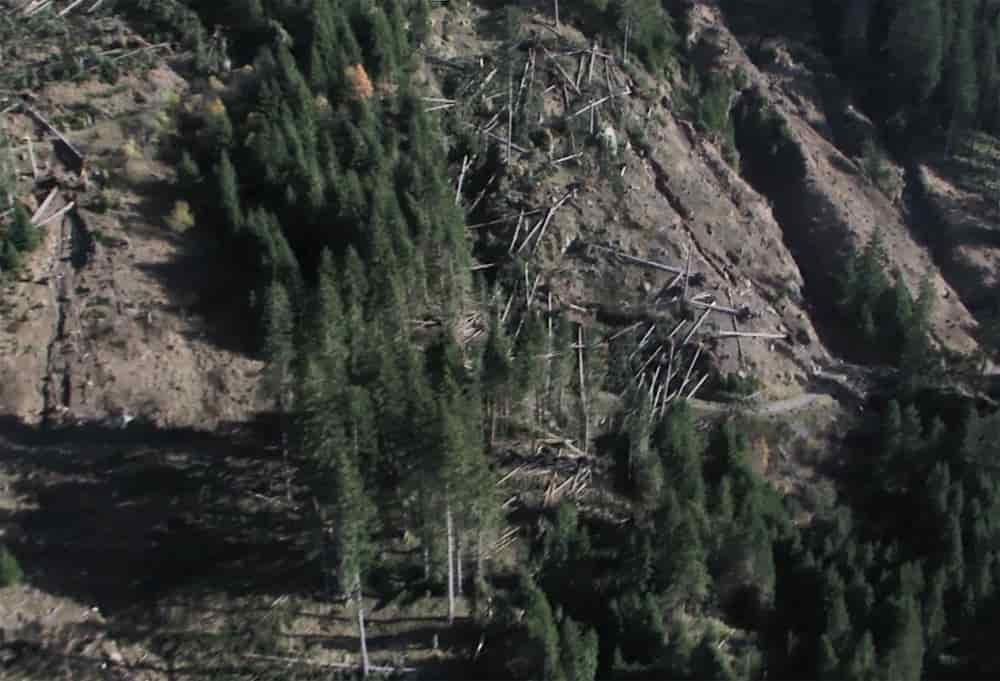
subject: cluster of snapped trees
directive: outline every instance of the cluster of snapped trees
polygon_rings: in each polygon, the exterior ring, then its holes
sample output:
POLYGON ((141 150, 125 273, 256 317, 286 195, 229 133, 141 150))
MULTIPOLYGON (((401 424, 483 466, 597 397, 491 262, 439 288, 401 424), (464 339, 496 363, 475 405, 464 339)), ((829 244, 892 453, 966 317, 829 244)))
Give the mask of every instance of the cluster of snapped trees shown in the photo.
MULTIPOLYGON (((428 32, 431 13, 426 0, 232 0, 211 4, 175 1, 144 5, 167 27, 176 18, 191 44, 205 45, 205 23, 230 30, 233 59, 254 69, 198 115, 180 121, 184 152, 177 160, 179 183, 203 225, 218 225, 219 254, 253 292, 245 305, 259 323, 267 364, 264 385, 277 407, 287 495, 316 512, 318 567, 338 593, 351 598, 363 629, 362 600, 379 547, 404 532, 417 538, 415 588, 435 588, 448 595, 448 618, 456 618, 458 596, 471 595, 473 620, 488 644, 462 676, 559 679, 628 678, 985 678, 1000 662, 991 646, 1000 570, 1000 479, 991 464, 1000 421, 926 402, 879 407, 882 417, 852 436, 858 452, 842 502, 814 500, 808 509, 780 496, 753 471, 746 424, 732 419, 705 432, 683 401, 655 419, 642 395, 626 391, 596 450, 617 462, 619 489, 633 501, 627 522, 580 512, 568 503, 542 515, 529 537, 530 557, 513 576, 498 574, 487 560, 500 513, 490 455, 496 440, 544 427, 576 428, 577 371, 547 345, 570 347, 572 328, 559 318, 525 317, 520 334, 509 333, 490 282, 473 278, 465 222, 446 173, 447 141, 418 98, 415 47, 428 32), (465 333, 476 322, 486 326, 482 339, 469 342, 465 333)), ((874 317, 888 294, 894 301, 900 355, 924 350, 927 302, 890 285, 882 270, 878 241, 857 258, 844 290, 860 321, 874 317)), ((675 44, 669 16, 659 4, 563 2, 565 17, 613 17, 651 50, 644 62, 658 69, 675 44), (628 7, 656 12, 660 24, 633 24, 628 7)), ((588 352, 585 382, 613 375, 614 358, 588 352)))

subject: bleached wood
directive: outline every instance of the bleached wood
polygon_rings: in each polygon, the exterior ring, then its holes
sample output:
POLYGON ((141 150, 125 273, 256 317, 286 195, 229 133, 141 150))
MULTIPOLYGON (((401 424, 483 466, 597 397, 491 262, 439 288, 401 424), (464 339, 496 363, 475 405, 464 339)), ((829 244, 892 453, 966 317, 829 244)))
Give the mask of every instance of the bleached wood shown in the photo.
POLYGON ((30 221, 34 225, 38 220, 44 213, 58 192, 58 188, 52 188, 49 193, 35 212, 31 217, 30 221))
POLYGON ((35 225, 37 227, 41 227, 61 217, 66 213, 75 207, 75 201, 70 203, 35 225))
MULTIPOLYGON (((736 337, 737 343, 739 365, 743 368, 744 362, 744 358, 742 348, 742 343, 739 336, 736 337)), ((739 333, 737 318, 738 315, 734 314, 730 317, 734 332, 739 333)), ((735 305, 731 288, 727 288, 727 294, 730 305, 730 307, 735 309, 735 305)))
POLYGON ((75 0, 69 5, 61 10, 58 14, 59 17, 63 17, 83 2, 85 0, 75 0))
POLYGON ((693 250, 689 245, 687 250, 686 263, 684 270, 683 289, 681 301, 687 301, 690 276, 690 270, 692 250, 693 250))
POLYGON ((545 212, 544 207, 527 211, 522 211, 517 214, 510 214, 485 222, 472 224, 467 226, 468 229, 476 229, 497 224, 500 224, 519 217, 520 216, 527 216, 545 212))
POLYGON ((509 246, 508 253, 513 253, 514 247, 516 244, 521 228, 525 214, 526 213, 522 210, 519 216, 514 235, 511 241, 509 246))
POLYGON ((706 373, 702 377, 698 382, 687 395, 687 399, 693 399, 697 392, 708 378, 710 374, 706 373))
POLYGON ((82 167, 84 162, 84 157, 68 139, 52 125, 48 120, 32 107, 25 106, 26 112, 33 118, 55 136, 59 141, 63 143, 72 154, 76 156, 82 167))
POLYGON ((585 455, 589 445, 589 413, 585 383, 584 374, 583 341, 583 329, 582 324, 578 324, 578 359, 581 402, 583 413, 584 426, 583 451, 585 455))
POLYGON ((564 195, 557 203, 552 206, 546 215, 537 238, 534 243, 533 252, 536 251, 539 245, 543 239, 546 231, 550 223, 556 212, 561 207, 575 194, 575 191, 571 190, 564 195))
POLYGON ((720 338, 757 338, 777 340, 782 340, 787 339, 788 334, 782 333, 758 332, 743 332, 721 331, 714 334, 715 337, 720 338))
POLYGON ((702 345, 699 343, 694 357, 688 369, 684 379, 677 393, 682 393, 689 382, 694 369, 700 356, 702 349, 702 345))
POLYGON ((710 308, 703 311, 703 312, 695 324, 688 332, 681 344, 687 344, 700 327, 712 310, 711 308, 710 308))
POLYGON ((656 269, 676 274, 683 274, 685 270, 677 267, 628 255, 619 251, 606 247, 593 244, 589 248, 605 251, 630 263, 647 266, 656 269))
POLYGON ((461 196, 465 175, 471 163, 467 154, 463 158, 461 170, 457 185, 456 193, 454 202, 456 206, 460 203, 461 196))
POLYGON ((34 152, 33 145, 31 137, 25 137, 27 145, 30 162, 31 163, 33 179, 37 180, 38 176, 38 168, 34 152))

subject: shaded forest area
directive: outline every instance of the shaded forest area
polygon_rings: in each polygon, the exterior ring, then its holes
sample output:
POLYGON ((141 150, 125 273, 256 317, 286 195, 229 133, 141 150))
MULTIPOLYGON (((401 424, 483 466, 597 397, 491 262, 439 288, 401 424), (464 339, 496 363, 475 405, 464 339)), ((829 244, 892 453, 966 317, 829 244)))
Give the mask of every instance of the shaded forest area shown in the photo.
MULTIPOLYGON (((517 267, 480 277, 447 167, 454 136, 425 111, 417 82, 418 48, 430 25, 428 1, 236 0, 214 3, 120 0, 119 9, 192 48, 192 69, 209 74, 221 68, 209 28, 220 24, 232 38, 228 56, 246 77, 182 114, 176 162, 179 185, 199 225, 209 225, 220 265, 232 273, 231 295, 246 310, 247 332, 267 361, 262 387, 275 403, 284 494, 307 503, 316 533, 310 562, 331 598, 351 601, 364 647, 363 597, 381 588, 380 548, 412 536, 414 548, 396 579, 413 592, 430 590, 446 599, 449 623, 466 601, 483 651, 471 650, 463 678, 626 679, 991 678, 999 667, 994 616, 1000 602, 1000 470, 996 467, 1000 421, 965 400, 928 389, 927 295, 890 282, 877 236, 856 257, 844 281, 844 311, 905 370, 896 397, 871 404, 848 440, 852 454, 839 468, 843 493, 810 516, 794 499, 782 497, 753 471, 746 424, 736 416, 706 428, 683 400, 654 416, 642 390, 622 393, 623 407, 599 441, 590 442, 584 385, 615 385, 614 357, 584 349, 580 330, 564 316, 530 315, 512 329, 501 308, 517 267), (500 439, 535 432, 523 424, 574 433, 582 449, 612 459, 618 491, 631 501, 628 518, 609 518, 580 510, 568 502, 530 517, 526 561, 512 569, 491 560, 504 520, 494 467, 500 439), (551 346, 570 347, 576 337, 580 356, 554 354, 551 346)), ((836 2, 831 44, 862 98, 894 135, 996 125, 996 22, 991 2, 836 2), (971 60, 977 44, 990 59, 971 60)), ((656 1, 562 2, 563 20, 615 26, 647 68, 660 74, 682 57, 670 14, 656 1)))

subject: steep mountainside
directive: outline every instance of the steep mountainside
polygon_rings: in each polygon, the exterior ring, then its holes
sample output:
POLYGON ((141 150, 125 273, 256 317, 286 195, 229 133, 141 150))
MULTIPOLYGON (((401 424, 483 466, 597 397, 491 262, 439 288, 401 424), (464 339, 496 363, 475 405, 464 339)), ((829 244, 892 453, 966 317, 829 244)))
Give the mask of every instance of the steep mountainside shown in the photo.
POLYGON ((1000 570, 989 522, 994 484, 979 478, 993 421, 961 421, 981 406, 964 370, 1000 346, 996 169, 1000 147, 989 135, 961 135, 952 154, 916 154, 899 167, 824 50, 815 11, 788 5, 788 27, 760 27, 762 0, 656 0, 523 3, 329 0, 0 1, 0 398, 0 672, 31 679, 353 678, 359 674, 452 678, 780 678, 853 670, 859 678, 908 678, 924 659, 922 620, 927 620, 927 669, 949 669, 944 603, 964 612, 955 659, 979 659, 978 629, 1000 570), (939 401, 920 393, 948 367, 957 392, 939 401), (11 575, 7 546, 24 568, 17 585, 11 575), (896 519, 879 504, 920 509, 896 519), (888 403, 887 384, 913 403, 888 403), (922 537, 898 543, 910 521, 922 537), (664 25, 633 24, 644 11, 664 25))

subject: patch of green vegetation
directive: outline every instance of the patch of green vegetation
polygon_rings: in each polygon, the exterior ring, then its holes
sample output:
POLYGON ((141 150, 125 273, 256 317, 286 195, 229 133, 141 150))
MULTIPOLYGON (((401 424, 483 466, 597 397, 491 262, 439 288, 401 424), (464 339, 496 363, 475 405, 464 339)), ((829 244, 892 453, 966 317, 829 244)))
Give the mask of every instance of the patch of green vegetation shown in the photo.
POLYGON ((739 153, 736 147, 735 129, 731 113, 731 107, 737 92, 733 81, 728 75, 713 73, 706 77, 700 76, 691 64, 688 70, 685 89, 681 90, 679 104, 682 114, 691 119, 696 128, 701 132, 708 135, 718 144, 727 163, 735 169, 739 169, 739 153))
POLYGON ((4 588, 19 583, 23 576, 21 568, 16 558, 4 545, 0 544, 0 588, 4 588))
POLYGON ((885 152, 875 143, 871 140, 866 140, 863 146, 862 155, 862 165, 866 176, 882 193, 888 196, 892 193, 892 181, 893 174, 885 152))

